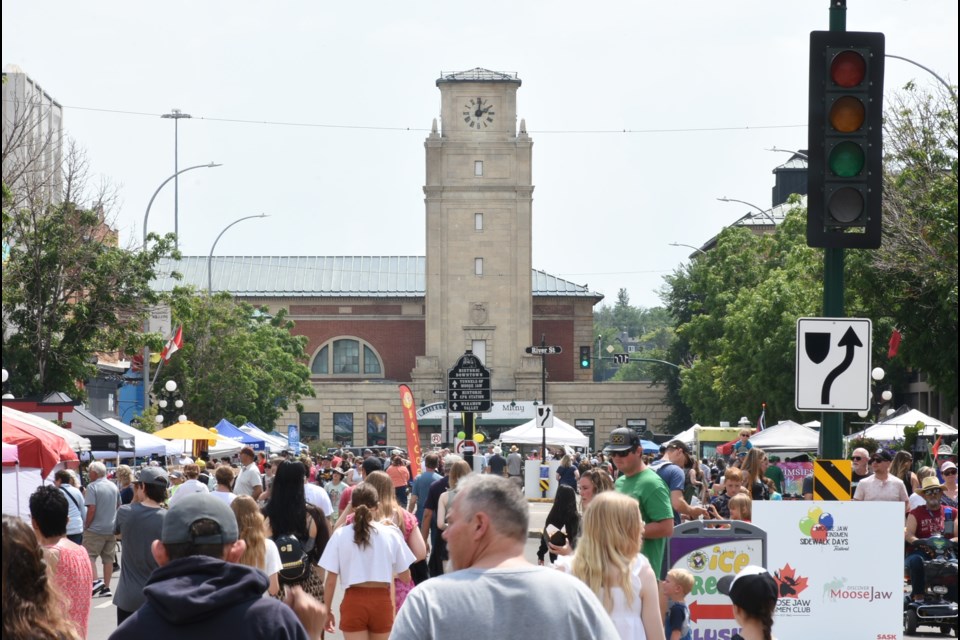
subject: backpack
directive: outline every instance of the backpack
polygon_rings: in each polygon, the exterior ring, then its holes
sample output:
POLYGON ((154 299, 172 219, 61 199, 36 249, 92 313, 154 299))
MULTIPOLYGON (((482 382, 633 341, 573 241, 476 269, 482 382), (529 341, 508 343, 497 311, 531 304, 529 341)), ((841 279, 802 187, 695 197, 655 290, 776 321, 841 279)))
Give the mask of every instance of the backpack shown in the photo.
MULTIPOLYGON (((278 573, 278 578, 281 584, 288 585, 298 584, 309 576, 310 566, 308 551, 298 537, 292 534, 284 534, 275 537, 274 541, 278 549, 281 561, 281 567, 278 573)), ((312 546, 312 539, 309 546, 312 546)))
MULTIPOLYGON (((279 582, 283 585, 289 585, 300 584, 311 576, 311 566, 316 560, 313 553, 316 542, 316 538, 309 538, 305 544, 294 533, 288 533, 272 537, 280 553, 281 567, 278 573, 279 582)), ((313 517, 316 523, 316 514, 308 507, 308 514, 313 517)))

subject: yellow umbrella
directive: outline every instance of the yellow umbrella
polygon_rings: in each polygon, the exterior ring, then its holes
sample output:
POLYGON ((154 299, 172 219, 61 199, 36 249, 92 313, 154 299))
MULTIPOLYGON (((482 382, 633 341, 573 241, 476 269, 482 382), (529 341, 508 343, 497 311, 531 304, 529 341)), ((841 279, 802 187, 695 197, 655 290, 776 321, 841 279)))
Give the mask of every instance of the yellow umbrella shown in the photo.
POLYGON ((220 435, 208 429, 189 421, 183 421, 153 433, 154 436, 164 439, 175 440, 229 440, 229 438, 220 435))

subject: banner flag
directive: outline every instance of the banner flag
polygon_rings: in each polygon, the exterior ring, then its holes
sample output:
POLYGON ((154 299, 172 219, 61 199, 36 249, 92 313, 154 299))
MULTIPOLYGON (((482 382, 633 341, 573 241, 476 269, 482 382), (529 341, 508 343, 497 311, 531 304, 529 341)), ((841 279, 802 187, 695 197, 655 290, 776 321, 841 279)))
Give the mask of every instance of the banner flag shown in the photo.
POLYGON ((416 408, 412 392, 407 385, 399 385, 400 395, 404 419, 408 453, 410 462, 411 476, 413 478, 417 477, 421 471, 420 465, 421 461, 421 451, 418 422, 416 415, 416 408))

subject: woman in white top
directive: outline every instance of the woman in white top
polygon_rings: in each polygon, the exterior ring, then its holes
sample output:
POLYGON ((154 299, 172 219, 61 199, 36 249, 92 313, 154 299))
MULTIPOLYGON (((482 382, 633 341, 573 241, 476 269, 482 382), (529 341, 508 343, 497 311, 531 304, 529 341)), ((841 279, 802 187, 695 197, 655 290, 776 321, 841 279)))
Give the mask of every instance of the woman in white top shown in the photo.
POLYGON ((645 557, 640 553, 643 525, 637 501, 633 498, 613 491, 608 491, 596 496, 584 513, 580 540, 574 555, 559 558, 556 566, 580 579, 597 595, 616 627, 622 640, 663 640, 665 636, 660 607, 656 575, 645 557))
POLYGON ((325 628, 327 632, 335 632, 335 618, 331 607, 338 579, 342 579, 345 592, 340 608, 340 628, 346 640, 386 640, 392 628, 395 614, 395 602, 393 586, 395 576, 406 582, 411 581, 409 566, 416 560, 397 527, 380 521, 378 492, 370 485, 363 482, 354 488, 351 498, 353 521, 337 529, 330 539, 318 563, 326 572, 323 599, 329 610, 325 628))
POLYGON ((266 536, 264 520, 257 503, 252 497, 245 495, 235 497, 230 506, 237 520, 240 538, 246 542, 246 549, 238 563, 262 569, 270 581, 267 593, 272 596, 276 596, 280 588, 278 573, 281 567, 281 560, 279 552, 274 541, 266 536))

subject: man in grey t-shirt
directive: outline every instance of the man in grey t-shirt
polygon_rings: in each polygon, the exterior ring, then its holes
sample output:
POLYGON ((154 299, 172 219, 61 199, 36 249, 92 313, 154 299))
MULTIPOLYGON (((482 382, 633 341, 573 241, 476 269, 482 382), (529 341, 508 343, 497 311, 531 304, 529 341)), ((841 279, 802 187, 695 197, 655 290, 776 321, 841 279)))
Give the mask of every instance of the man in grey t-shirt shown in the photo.
POLYGON ((510 447, 510 452, 506 460, 506 468, 508 476, 512 482, 522 489, 523 483, 522 473, 523 459, 516 445, 510 447))
POLYGON ((529 512, 526 500, 508 479, 490 474, 469 476, 460 481, 443 536, 447 542, 450 560, 455 571, 423 582, 410 592, 394 623, 390 638, 398 640, 423 640, 457 638, 464 633, 464 611, 497 611, 497 624, 470 624, 470 638, 498 640, 504 637, 504 629, 522 629, 535 619, 537 636, 557 640, 588 638, 617 640, 620 636, 599 600, 580 580, 552 569, 534 566, 523 557, 529 521, 529 512))
POLYGON ((117 625, 121 623, 142 605, 145 600, 143 590, 151 574, 158 566, 151 549, 153 541, 161 538, 163 521, 167 511, 160 506, 165 498, 169 482, 166 472, 158 467, 149 467, 141 471, 134 484, 134 498, 133 503, 121 506, 117 513, 116 530, 123 543, 123 562, 113 602, 117 610, 117 625))
POLYGON ((110 586, 116 554, 115 525, 117 511, 120 505, 120 499, 118 487, 106 478, 106 468, 102 462, 96 461, 89 465, 88 471, 91 482, 85 489, 85 502, 87 509, 84 527, 83 547, 87 550, 91 563, 94 580, 92 587, 93 595, 110 596, 110 586), (103 580, 99 581, 96 561, 99 556, 103 564, 103 580))

